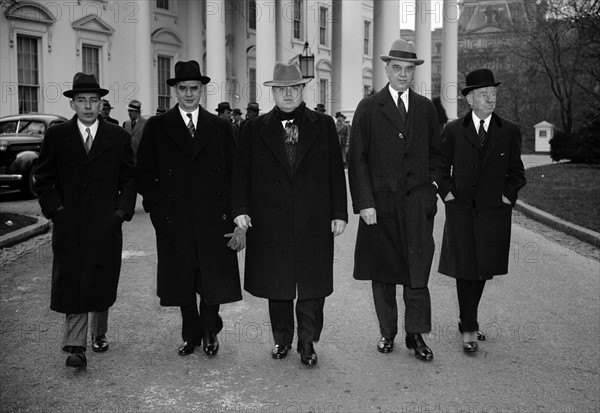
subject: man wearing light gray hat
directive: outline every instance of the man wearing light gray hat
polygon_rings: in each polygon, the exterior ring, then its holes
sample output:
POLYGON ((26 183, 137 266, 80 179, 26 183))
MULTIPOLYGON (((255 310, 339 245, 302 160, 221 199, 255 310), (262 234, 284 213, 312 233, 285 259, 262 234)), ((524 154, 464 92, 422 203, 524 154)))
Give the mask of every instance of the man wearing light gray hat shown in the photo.
POLYGON ((355 253, 354 279, 371 281, 376 312, 381 336, 376 349, 382 353, 392 352, 397 329, 398 312, 396 298, 396 285, 402 285, 405 308, 404 327, 406 334, 405 342, 419 360, 428 361, 433 359, 433 351, 425 344, 422 334, 431 331, 431 308, 428 281, 434 252, 433 227, 437 198, 437 183, 444 161, 436 109, 431 101, 410 89, 416 67, 425 61, 417 58, 414 43, 399 39, 392 44, 389 54, 379 57, 386 63, 385 69, 389 82, 382 90, 363 99, 359 104, 354 114, 348 157, 349 180, 354 212, 360 214, 355 253))

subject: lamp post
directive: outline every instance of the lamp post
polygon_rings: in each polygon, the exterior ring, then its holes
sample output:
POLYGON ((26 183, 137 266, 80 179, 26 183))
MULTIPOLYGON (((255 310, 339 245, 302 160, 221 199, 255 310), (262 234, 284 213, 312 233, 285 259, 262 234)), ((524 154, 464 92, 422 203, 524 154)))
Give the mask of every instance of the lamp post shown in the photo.
POLYGON ((305 42, 303 50, 303 53, 298 56, 300 68, 303 78, 314 78, 314 55, 311 51, 309 47, 309 43, 305 42))

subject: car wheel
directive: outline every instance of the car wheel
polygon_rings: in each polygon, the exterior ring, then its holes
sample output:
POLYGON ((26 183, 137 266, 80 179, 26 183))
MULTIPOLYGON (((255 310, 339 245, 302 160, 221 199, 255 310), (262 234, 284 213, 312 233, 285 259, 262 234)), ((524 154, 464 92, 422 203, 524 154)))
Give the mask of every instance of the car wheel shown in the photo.
POLYGON ((37 198, 37 194, 34 189, 35 187, 35 171, 38 164, 34 162, 29 170, 23 177, 22 187, 21 190, 24 196, 28 198, 37 198))

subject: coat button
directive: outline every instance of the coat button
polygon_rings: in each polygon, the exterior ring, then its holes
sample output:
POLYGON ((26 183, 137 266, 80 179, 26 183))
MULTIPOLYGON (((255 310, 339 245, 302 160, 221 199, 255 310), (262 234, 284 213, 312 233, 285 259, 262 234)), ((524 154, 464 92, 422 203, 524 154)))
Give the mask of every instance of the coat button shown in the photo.
POLYGON ((165 197, 165 199, 171 199, 171 195, 169 194, 167 194, 163 197, 165 197))
POLYGON ((281 204, 276 207, 279 209, 283 209, 284 207, 284 205, 281 205, 281 204))
POLYGON ((172 222, 170 217, 167 216, 165 219, 166 222, 170 224, 172 222))
POLYGON ((169 169, 168 172, 168 176, 172 176, 173 174, 173 169, 169 169))
POLYGON ((223 214, 222 217, 223 220, 227 220, 227 215, 225 214, 223 214))
POLYGON ((219 191, 219 196, 223 197, 226 196, 226 192, 225 191, 221 191, 220 193, 219 191))

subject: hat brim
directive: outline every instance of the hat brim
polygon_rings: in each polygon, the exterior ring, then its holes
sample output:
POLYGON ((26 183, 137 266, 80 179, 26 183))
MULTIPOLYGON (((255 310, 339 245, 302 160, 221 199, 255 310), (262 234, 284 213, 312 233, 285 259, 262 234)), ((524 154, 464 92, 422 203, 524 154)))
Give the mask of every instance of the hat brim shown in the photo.
POLYGON ((191 76, 187 77, 183 76, 185 77, 174 78, 168 79, 166 82, 168 86, 174 86, 178 83, 183 81, 196 80, 200 81, 203 85, 205 85, 210 82, 211 78, 210 77, 202 76, 191 76))
POLYGON ((76 94, 85 93, 96 93, 101 97, 107 95, 109 92, 109 90, 100 88, 81 88, 83 89, 70 90, 63 92, 63 95, 69 98, 73 98, 76 94))
POLYGON ((311 81, 313 79, 310 78, 306 79, 298 79, 289 81, 273 80, 264 82, 263 85, 269 87, 282 87, 300 85, 305 84, 311 81))
POLYGON ((472 85, 464 88, 461 92, 462 95, 465 96, 471 91, 476 89, 494 86, 495 88, 503 82, 494 82, 492 83, 488 83, 476 85, 472 85))
POLYGON ((424 60, 420 59, 404 58, 385 55, 381 55, 380 58, 382 61, 387 62, 391 60, 395 60, 404 61, 408 62, 413 63, 416 65, 420 65, 424 63, 424 60))

